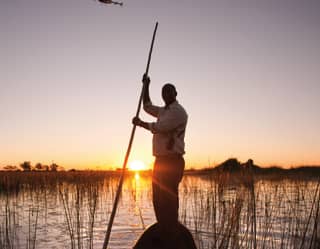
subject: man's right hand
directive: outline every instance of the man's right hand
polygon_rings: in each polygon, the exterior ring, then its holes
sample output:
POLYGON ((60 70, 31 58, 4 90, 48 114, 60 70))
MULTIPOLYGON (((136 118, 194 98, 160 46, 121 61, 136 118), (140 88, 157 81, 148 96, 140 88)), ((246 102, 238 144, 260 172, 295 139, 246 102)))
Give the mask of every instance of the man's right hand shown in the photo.
POLYGON ((145 85, 149 85, 150 83, 150 77, 148 75, 144 74, 142 79, 142 83, 145 85))
POLYGON ((141 124, 141 119, 138 117, 134 117, 132 120, 132 124, 137 125, 135 126, 140 126, 141 124))

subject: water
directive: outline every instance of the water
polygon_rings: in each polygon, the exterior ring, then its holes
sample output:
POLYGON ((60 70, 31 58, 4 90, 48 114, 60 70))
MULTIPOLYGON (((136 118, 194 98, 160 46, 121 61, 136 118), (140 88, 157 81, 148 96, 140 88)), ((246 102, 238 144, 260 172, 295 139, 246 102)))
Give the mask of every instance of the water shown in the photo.
MULTIPOLYGON (((254 200, 251 190, 242 185, 233 184, 228 180, 221 181, 197 176, 185 176, 180 186, 180 220, 191 230, 199 248, 254 248, 254 243, 257 243, 257 248, 298 248, 310 248, 317 248, 319 241, 320 229, 314 225, 319 217, 319 194, 317 190, 317 182, 300 180, 287 180, 277 181, 259 180, 254 183, 254 200), (256 233, 256 242, 252 235, 256 233), (313 239, 314 232, 317 238, 313 239)), ((105 234, 118 182, 118 176, 109 176, 98 180, 89 182, 62 180, 48 184, 34 185, 23 184, 19 191, 0 195, 0 247, 7 248, 44 248, 48 249, 61 248, 102 248, 105 234)), ((122 194, 113 226, 109 245, 109 249, 118 249, 131 248, 146 227, 156 222, 152 205, 151 177, 137 174, 125 177, 122 194)))

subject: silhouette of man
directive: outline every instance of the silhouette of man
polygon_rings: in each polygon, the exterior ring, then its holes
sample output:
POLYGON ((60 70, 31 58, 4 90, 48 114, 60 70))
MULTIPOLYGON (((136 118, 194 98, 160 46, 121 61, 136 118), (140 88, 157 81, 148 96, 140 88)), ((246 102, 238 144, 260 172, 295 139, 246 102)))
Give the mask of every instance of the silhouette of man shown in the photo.
POLYGON ((142 81, 144 85, 143 105, 146 112, 156 118, 156 122, 144 122, 137 117, 133 118, 133 124, 145 128, 153 133, 153 154, 155 157, 152 180, 153 200, 153 204, 157 220, 162 234, 169 239, 173 239, 178 229, 178 210, 179 206, 178 189, 179 184, 182 178, 185 165, 185 162, 183 157, 185 144, 184 143, 185 132, 188 116, 184 108, 176 101, 177 93, 175 86, 169 83, 165 84, 162 89, 162 97, 166 106, 161 107, 153 105, 150 99, 149 90, 150 78, 144 75, 142 81))

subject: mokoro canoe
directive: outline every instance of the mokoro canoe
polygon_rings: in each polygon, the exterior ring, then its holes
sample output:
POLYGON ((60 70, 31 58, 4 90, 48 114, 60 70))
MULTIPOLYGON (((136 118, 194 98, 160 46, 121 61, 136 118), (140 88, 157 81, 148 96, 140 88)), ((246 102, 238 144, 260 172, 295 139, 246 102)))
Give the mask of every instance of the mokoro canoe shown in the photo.
POLYGON ((193 238, 191 233, 190 232, 186 227, 181 224, 179 225, 179 229, 177 237, 177 244, 174 245, 172 244, 164 238, 161 238, 161 236, 159 232, 159 227, 157 222, 146 229, 137 241, 133 248, 134 249, 196 249, 196 246, 193 238))

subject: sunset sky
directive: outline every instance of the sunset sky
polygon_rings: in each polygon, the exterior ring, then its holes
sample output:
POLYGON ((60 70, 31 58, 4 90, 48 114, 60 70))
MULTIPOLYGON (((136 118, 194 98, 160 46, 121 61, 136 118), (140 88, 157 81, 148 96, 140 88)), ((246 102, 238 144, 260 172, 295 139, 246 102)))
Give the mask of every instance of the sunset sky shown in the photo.
MULTIPOLYGON (((186 167, 200 167, 217 164, 231 157, 237 157, 241 162, 251 158, 260 166, 279 165, 286 167, 301 165, 320 165, 320 4, 317 0, 143 0, 124 0, 124 6, 99 4, 93 0, 0 0, 0 29, 1 33, 0 50, 0 168, 6 165, 17 165, 23 161, 40 162, 49 165, 52 161, 67 168, 80 168, 105 169, 122 165, 132 126, 131 120, 135 113, 154 25, 158 20, 159 26, 150 69, 151 84, 150 94, 154 103, 163 105, 160 93, 163 83, 170 82, 177 86, 178 99, 188 112, 189 120, 186 136, 186 167)), ((130 160, 141 160, 148 165, 152 164, 151 134, 144 130, 137 129, 130 160)), ((142 112, 141 118, 148 121, 154 120, 142 112)))

